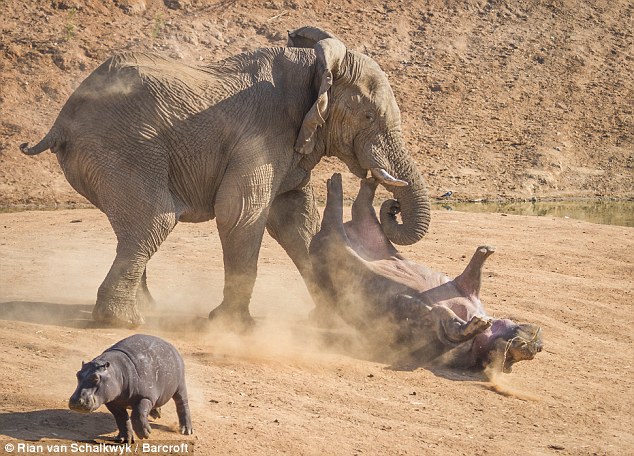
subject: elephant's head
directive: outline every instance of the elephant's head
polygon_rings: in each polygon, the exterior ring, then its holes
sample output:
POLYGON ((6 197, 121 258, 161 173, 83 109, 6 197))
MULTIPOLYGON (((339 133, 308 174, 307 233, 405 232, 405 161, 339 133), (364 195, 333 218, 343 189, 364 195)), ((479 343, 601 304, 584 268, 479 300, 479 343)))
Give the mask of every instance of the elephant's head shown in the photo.
POLYGON ((394 198, 383 203, 380 213, 384 232, 393 243, 403 245, 413 244, 422 238, 428 228, 430 217, 430 206, 426 188, 413 160, 405 150, 402 136, 400 112, 395 98, 385 74, 374 60, 360 53, 346 49, 345 45, 333 35, 313 27, 305 27, 289 33, 289 46, 314 48, 316 58, 316 84, 318 91, 317 99, 304 118, 295 147, 296 152, 307 154, 316 153, 338 156, 354 174, 366 178, 368 171, 393 194, 394 198), (396 215, 401 212, 402 224, 397 222, 396 215))

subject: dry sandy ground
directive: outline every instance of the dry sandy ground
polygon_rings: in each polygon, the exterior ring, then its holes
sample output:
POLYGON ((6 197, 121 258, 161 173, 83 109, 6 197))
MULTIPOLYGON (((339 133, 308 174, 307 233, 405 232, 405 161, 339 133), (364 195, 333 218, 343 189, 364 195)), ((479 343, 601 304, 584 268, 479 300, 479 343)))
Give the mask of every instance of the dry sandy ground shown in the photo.
MULTIPOLYGON (((221 298, 222 264, 215 224, 180 224, 149 264, 149 284, 160 305, 139 331, 159 335, 177 345, 185 359, 195 435, 184 438, 175 432, 177 415, 171 402, 163 408, 163 418, 153 423, 152 442, 193 442, 195 454, 404 454, 477 455, 634 454, 632 313, 634 229, 543 217, 435 212, 430 233, 419 244, 402 250, 408 256, 454 276, 460 273, 477 245, 488 243, 499 249, 486 265, 482 296, 490 314, 543 325, 545 350, 533 361, 516 364, 513 373, 488 381, 481 374, 415 366, 392 366, 375 361, 354 348, 353 340, 315 329, 306 321, 311 303, 301 279, 282 250, 268 237, 261 252, 259 276, 251 308, 259 323, 256 332, 243 338, 217 329, 200 330, 194 327, 221 298)), ((104 408, 88 416, 68 411, 66 403, 75 386, 74 372, 86 361, 135 331, 94 327, 89 317, 97 289, 114 255, 114 237, 104 216, 96 210, 0 213, 0 441, 5 442, 57 443, 69 445, 74 441, 107 442, 115 433, 114 421, 104 408)))

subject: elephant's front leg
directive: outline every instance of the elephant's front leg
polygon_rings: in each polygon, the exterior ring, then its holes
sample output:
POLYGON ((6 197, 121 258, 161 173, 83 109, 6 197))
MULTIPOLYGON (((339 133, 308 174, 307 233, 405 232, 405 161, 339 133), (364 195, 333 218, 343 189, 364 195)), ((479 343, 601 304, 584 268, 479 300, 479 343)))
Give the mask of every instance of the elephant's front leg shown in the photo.
POLYGON ((267 221, 267 229, 270 235, 282 246, 297 268, 309 287, 312 280, 311 264, 308 253, 310 243, 319 229, 319 213, 316 206, 311 186, 308 184, 301 189, 290 191, 277 196, 272 203, 267 221))
MULTIPOLYGON (((268 232, 284 249, 297 267, 314 302, 315 308, 311 314, 311 319, 319 325, 328 327, 333 326, 333 315, 332 302, 328 277, 318 273, 313 267, 309 255, 309 247, 311 242, 320 228, 320 218, 310 184, 307 184, 304 188, 287 192, 276 197, 270 211, 267 224, 268 232)), ((340 217, 339 225, 343 233, 343 224, 340 217)))

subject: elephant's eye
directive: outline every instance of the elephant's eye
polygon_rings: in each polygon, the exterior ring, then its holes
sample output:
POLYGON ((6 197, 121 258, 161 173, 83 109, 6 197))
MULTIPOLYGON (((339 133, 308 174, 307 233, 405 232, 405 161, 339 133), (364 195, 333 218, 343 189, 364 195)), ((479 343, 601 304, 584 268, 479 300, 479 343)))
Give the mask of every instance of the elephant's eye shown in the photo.
POLYGON ((366 113, 364 114, 366 122, 370 123, 374 122, 375 118, 375 114, 371 111, 366 111, 366 113))

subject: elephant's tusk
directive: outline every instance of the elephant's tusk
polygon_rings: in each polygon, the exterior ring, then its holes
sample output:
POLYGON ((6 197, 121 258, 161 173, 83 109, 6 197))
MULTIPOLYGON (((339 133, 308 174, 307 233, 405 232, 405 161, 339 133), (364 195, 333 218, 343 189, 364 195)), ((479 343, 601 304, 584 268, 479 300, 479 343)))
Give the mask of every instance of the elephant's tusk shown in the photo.
POLYGON ((381 168, 371 168, 371 173, 381 184, 399 187, 404 187, 409 185, 408 182, 398 179, 389 174, 385 169, 381 168))

